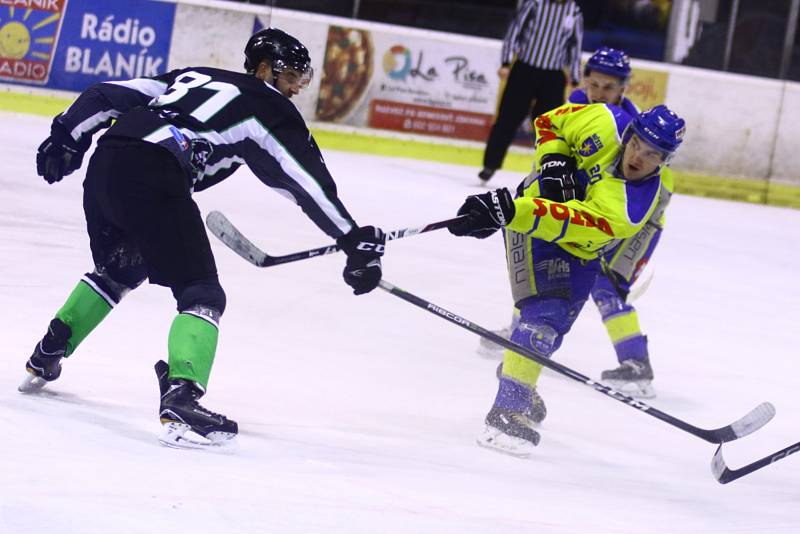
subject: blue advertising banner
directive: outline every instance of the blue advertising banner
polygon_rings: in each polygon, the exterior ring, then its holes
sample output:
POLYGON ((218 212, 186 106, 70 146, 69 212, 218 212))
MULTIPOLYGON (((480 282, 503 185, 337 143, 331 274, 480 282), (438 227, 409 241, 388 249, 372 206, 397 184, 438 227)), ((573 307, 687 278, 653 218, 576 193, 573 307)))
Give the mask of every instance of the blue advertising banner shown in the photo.
POLYGON ((47 86, 57 89, 81 91, 96 82, 157 75, 166 71, 176 4, 145 0, 69 0, 47 86))

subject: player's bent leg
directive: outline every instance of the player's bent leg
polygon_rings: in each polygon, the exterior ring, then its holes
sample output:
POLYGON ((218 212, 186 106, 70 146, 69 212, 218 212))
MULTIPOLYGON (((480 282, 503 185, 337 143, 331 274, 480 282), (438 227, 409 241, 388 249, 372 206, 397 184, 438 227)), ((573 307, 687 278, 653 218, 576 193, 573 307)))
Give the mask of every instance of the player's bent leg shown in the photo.
POLYGON ((181 378, 195 382, 205 391, 216 351, 219 323, 226 306, 226 296, 215 275, 208 278, 177 289, 173 290, 179 313, 173 321, 168 340, 170 379, 181 378))
MULTIPOLYGON (((510 350, 505 350, 503 365, 499 370, 498 392, 493 405, 485 420, 486 428, 483 434, 477 440, 479 445, 519 457, 528 457, 540 440, 540 434, 532 427, 544 420, 547 413, 545 403, 535 387, 541 372, 541 365, 510 350)), ((545 358, 549 358, 560 343, 560 337, 557 331, 551 326, 542 322, 528 322, 523 318, 510 336, 512 341, 531 350, 545 358)))
POLYGON ((161 394, 160 417, 163 426, 160 440, 163 445, 186 448, 225 444, 239 433, 237 423, 200 405, 198 401, 205 393, 215 355, 218 337, 219 320, 225 308, 225 295, 215 276, 208 279, 174 291, 178 304, 179 313, 175 318, 170 330, 168 343, 169 361, 167 374, 159 373, 159 363, 155 369, 159 377, 161 394))
POLYGON ((29 374, 19 387, 19 391, 27 393, 39 390, 48 382, 56 380, 61 375, 61 359, 70 356, 80 344, 108 314, 130 290, 138 286, 144 278, 143 273, 124 283, 113 280, 107 273, 96 270, 85 275, 77 285, 49 325, 45 335, 36 346, 26 365, 26 370, 29 374))
POLYGON ((620 364, 617 368, 601 372, 601 379, 623 392, 632 396, 651 399, 655 394, 652 384, 654 376, 647 349, 647 337, 642 334, 636 310, 622 299, 604 276, 599 276, 591 296, 598 307, 609 336, 614 346, 620 364))
MULTIPOLYGON (((527 385, 530 391, 527 407, 525 414, 533 423, 541 423, 547 415, 546 405, 536 386, 542 369, 541 365, 512 351, 506 351, 500 375, 501 380, 506 377, 527 385)), ((533 323, 522 321, 512 333, 511 341, 525 347, 537 354, 549 359, 560 343, 560 337, 558 333, 552 326, 542 323, 533 323)))

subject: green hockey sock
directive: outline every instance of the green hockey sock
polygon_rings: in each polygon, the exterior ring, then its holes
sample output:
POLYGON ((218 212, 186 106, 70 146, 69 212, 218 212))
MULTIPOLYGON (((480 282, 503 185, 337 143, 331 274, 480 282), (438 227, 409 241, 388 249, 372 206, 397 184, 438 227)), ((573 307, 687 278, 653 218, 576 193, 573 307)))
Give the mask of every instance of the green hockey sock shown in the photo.
POLYGON ((168 343, 169 365, 169 378, 181 378, 196 382, 206 389, 215 355, 218 338, 218 328, 210 322, 191 314, 181 313, 174 320, 170 329, 168 343))
POLYGON ((71 335, 67 343, 66 356, 71 355, 79 345, 108 314, 113 308, 108 302, 85 282, 81 280, 69 296, 67 300, 56 314, 57 318, 69 326, 71 330, 71 335))

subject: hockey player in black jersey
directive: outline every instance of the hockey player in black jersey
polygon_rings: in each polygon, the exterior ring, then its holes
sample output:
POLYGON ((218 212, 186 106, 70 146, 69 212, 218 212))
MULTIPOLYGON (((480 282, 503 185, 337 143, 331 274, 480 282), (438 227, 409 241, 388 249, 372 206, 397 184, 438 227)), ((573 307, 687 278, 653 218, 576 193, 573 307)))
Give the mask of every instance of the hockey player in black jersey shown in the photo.
POLYGON ((175 446, 221 444, 237 435, 237 423, 205 409, 197 402, 206 389, 216 350, 219 322, 226 303, 201 215, 191 195, 219 183, 245 163, 265 185, 289 194, 305 213, 346 252, 347 258, 343 276, 356 295, 369 292, 379 284, 385 237, 380 229, 369 226, 359 227, 338 198, 336 186, 301 115, 289 99, 307 85, 312 75, 307 49, 295 38, 273 27, 254 34, 245 47, 245 74, 205 67, 187 68, 154 77, 94 84, 53 121, 50 135, 38 149, 36 172, 51 184, 78 169, 96 131, 109 128, 99 139, 86 171, 83 202, 95 270, 84 275, 54 318, 26 365, 29 376, 19 388, 24 392, 35 391, 61 375, 61 358, 68 357, 124 296, 145 281, 171 288, 179 310, 168 335, 168 365, 156 364, 161 388, 162 443, 175 446))

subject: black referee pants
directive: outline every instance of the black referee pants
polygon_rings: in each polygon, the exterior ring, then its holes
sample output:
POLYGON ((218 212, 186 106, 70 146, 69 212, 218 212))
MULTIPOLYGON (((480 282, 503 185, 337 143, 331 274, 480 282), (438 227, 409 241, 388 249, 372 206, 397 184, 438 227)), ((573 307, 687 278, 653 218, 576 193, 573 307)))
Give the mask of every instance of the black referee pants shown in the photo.
POLYGON ((484 155, 484 168, 497 169, 501 167, 506 154, 515 134, 523 120, 530 112, 530 117, 534 118, 563 104, 566 81, 565 73, 560 70, 546 70, 531 66, 518 60, 512 67, 503 93, 495 123, 490 132, 484 155), (531 112, 531 104, 535 99, 535 103, 531 112))

